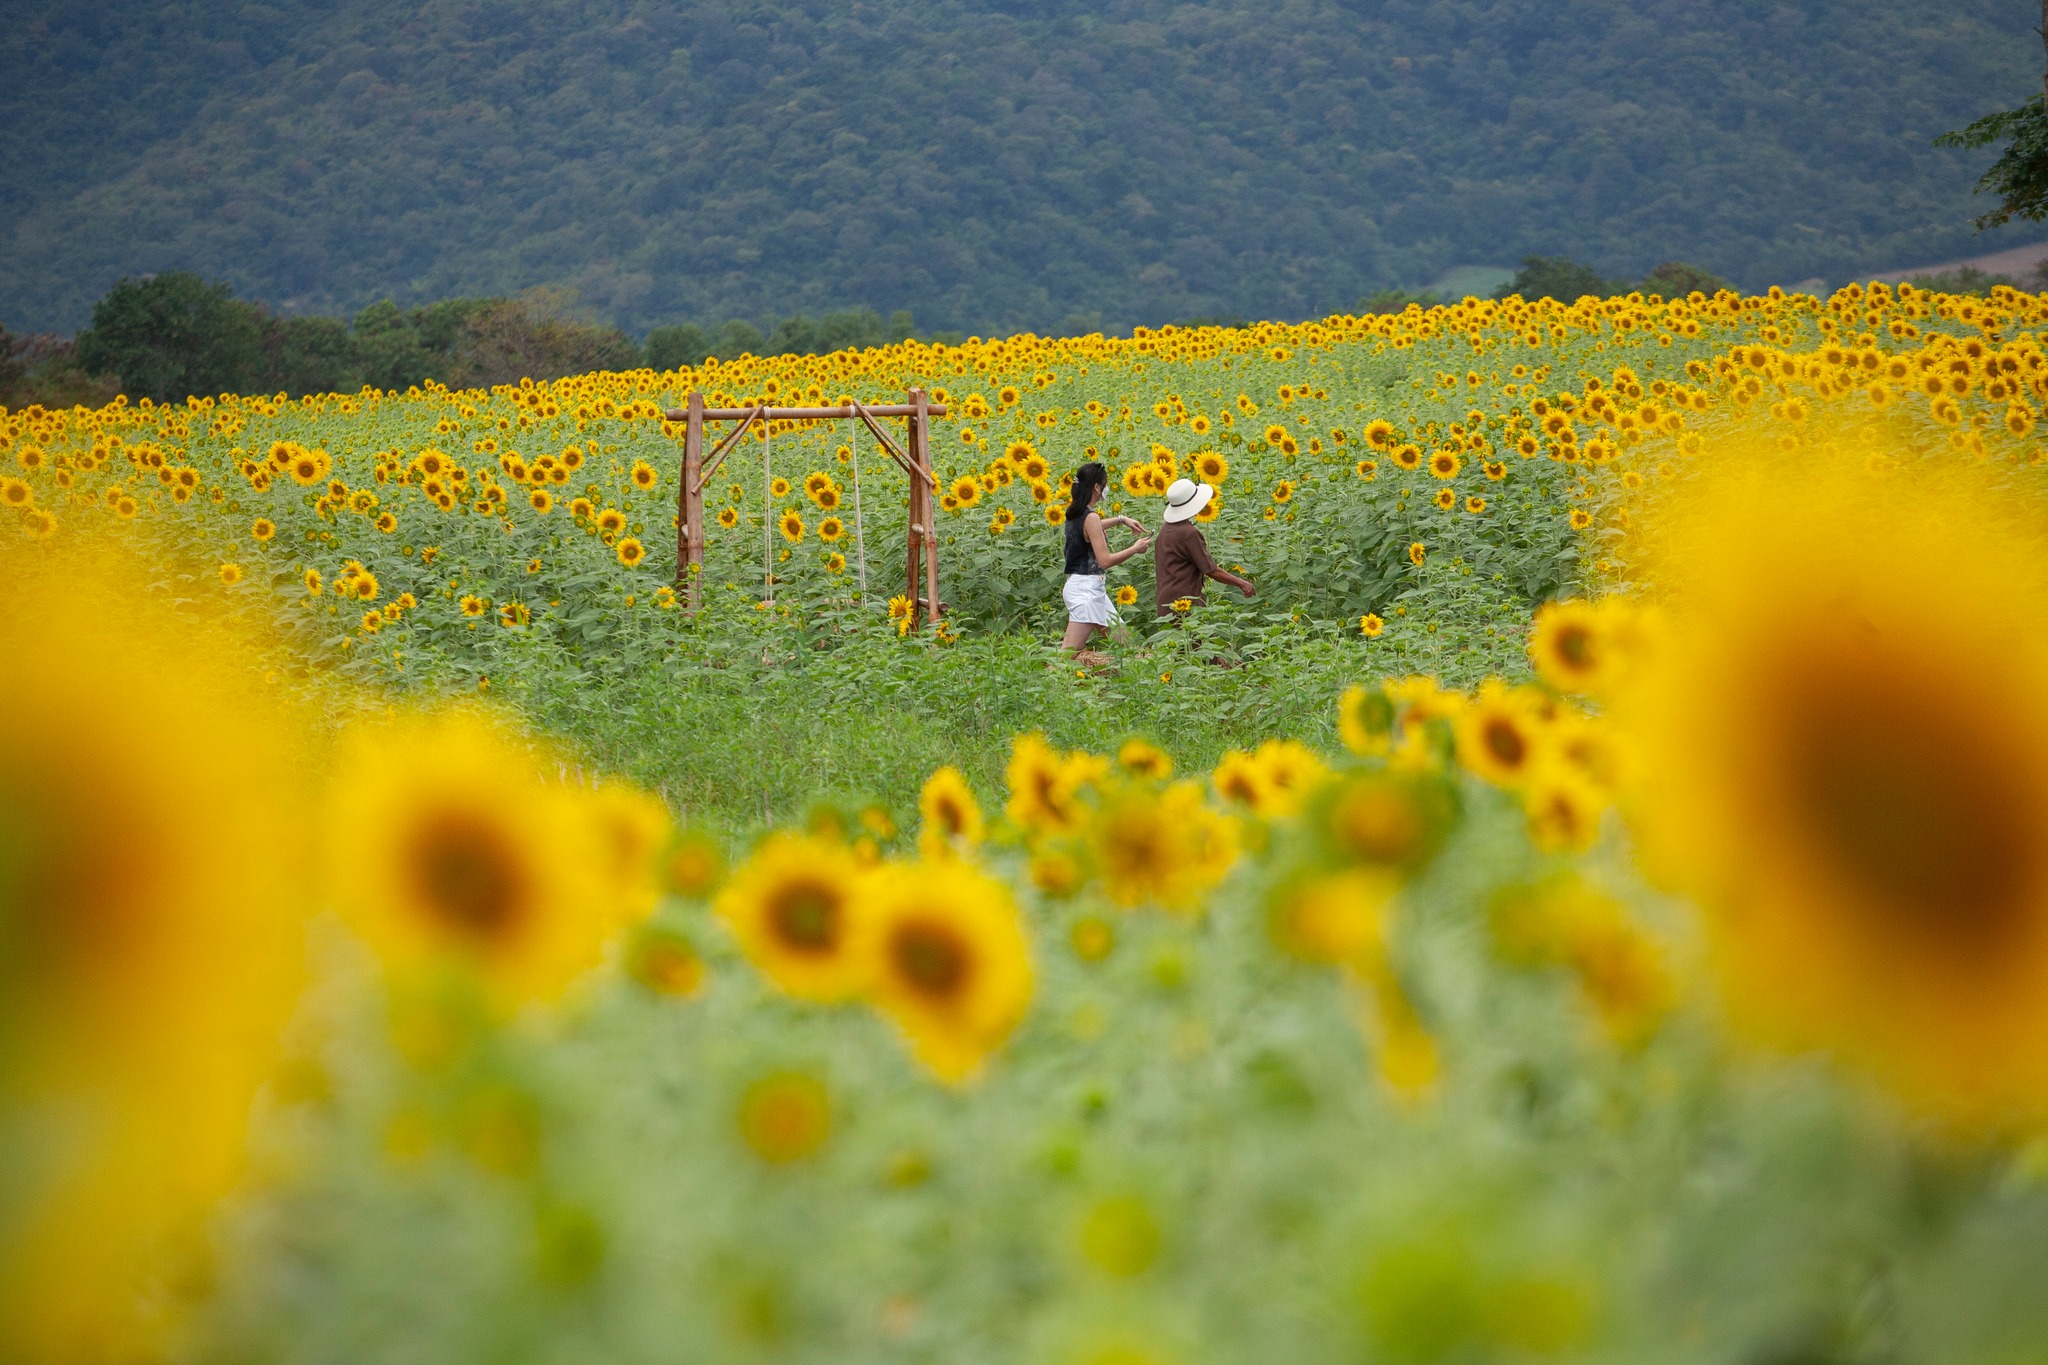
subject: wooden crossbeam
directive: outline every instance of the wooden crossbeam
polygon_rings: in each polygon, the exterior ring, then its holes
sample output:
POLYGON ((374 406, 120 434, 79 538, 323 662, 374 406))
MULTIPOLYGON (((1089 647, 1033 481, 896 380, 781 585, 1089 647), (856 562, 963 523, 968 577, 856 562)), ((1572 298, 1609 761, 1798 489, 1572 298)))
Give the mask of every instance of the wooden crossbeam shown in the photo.
POLYGON ((922 474, 929 483, 933 479, 929 470, 920 469, 910 458, 878 425, 871 414, 872 410, 856 403, 852 406, 855 413, 875 437, 879 443, 904 471, 914 479, 922 474))
MULTIPOLYGON (((697 483, 697 491, 701 490, 715 474, 730 451, 752 427, 752 417, 742 422, 724 437, 714 449, 697 483)), ((748 410, 755 416, 765 411, 765 407, 748 410)))
POLYGON ((854 399, 844 406, 783 408, 760 404, 746 408, 705 408, 701 393, 691 392, 687 407, 665 410, 666 420, 685 422, 683 465, 679 482, 677 578, 693 611, 702 602, 696 575, 701 572, 706 538, 703 515, 703 490, 756 421, 858 419, 909 478, 906 592, 912 606, 912 626, 936 623, 946 606, 938 592, 935 513, 936 479, 930 466, 930 418, 947 415, 947 405, 931 403, 923 389, 911 389, 902 404, 866 405, 854 399), (732 421, 736 424, 706 456, 702 454, 705 421, 732 421), (884 417, 907 418, 907 444, 901 446, 875 420, 884 417))
MULTIPOLYGON (((701 413, 703 420, 712 421, 764 418, 768 420, 809 420, 842 419, 853 417, 856 409, 864 406, 857 402, 849 406, 825 407, 780 407, 760 406, 748 408, 705 408, 701 413)), ((920 410, 910 404, 866 405, 866 412, 878 417, 911 417, 920 410)), ((682 421, 688 416, 686 407, 665 410, 665 420, 682 421)), ((946 404, 932 404, 922 410, 929 415, 942 417, 949 414, 946 404)))

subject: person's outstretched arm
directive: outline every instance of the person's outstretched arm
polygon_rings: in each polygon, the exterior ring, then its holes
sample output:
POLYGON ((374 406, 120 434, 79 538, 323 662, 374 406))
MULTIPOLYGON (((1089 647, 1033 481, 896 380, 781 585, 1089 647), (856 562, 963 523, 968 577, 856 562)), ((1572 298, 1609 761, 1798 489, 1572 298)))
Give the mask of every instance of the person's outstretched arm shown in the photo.
POLYGON ((1206 578, 1240 589, 1246 597, 1254 596, 1254 587, 1250 580, 1223 569, 1214 561, 1207 548, 1206 539, 1197 531, 1193 541, 1193 551, 1203 574, 1206 578))
POLYGON ((1122 551, 1113 553, 1108 550, 1100 515, 1090 512, 1084 523, 1084 531, 1094 552, 1098 564, 1105 569, 1112 568, 1145 551, 1151 542, 1149 537, 1142 535, 1129 547, 1122 551))
POLYGON ((1207 571, 1206 576, 1212 580, 1240 589, 1247 598, 1255 595, 1255 587, 1250 579, 1223 569, 1219 566, 1212 563, 1207 571))

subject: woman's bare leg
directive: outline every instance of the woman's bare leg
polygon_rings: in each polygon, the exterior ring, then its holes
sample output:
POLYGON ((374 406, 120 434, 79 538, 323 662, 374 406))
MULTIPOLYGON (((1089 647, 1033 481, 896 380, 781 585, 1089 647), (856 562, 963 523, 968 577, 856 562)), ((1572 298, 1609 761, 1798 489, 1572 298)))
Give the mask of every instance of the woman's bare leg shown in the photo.
POLYGON ((1063 647, 1070 653, 1079 652, 1103 628, 1092 623, 1069 621, 1063 639, 1063 647))

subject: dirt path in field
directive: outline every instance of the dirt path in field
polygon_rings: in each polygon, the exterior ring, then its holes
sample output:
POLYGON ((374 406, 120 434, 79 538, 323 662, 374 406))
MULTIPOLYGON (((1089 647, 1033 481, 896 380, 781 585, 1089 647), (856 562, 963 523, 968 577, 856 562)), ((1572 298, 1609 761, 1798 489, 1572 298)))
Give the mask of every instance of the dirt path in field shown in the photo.
POLYGON ((1976 268, 1988 274, 2006 276, 2024 282, 2037 266, 2048 261, 2048 242, 2041 242, 1978 257, 1873 274, 1863 278, 1893 283, 1913 277, 1951 272, 1967 266, 1976 268))

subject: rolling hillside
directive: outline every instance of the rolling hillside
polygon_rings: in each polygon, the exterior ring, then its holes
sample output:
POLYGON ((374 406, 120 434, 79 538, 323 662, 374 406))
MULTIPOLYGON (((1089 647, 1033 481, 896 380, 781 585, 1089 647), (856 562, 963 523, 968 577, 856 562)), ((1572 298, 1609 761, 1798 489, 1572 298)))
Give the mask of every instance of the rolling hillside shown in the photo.
POLYGON ((1969 255, 2031 235, 1973 237, 1966 225, 1981 157, 1930 148, 1934 135, 2036 90, 2040 49, 2020 0, 1591 0, 1566 6, 1532 0, 1132 0, 1100 5, 1057 0, 684 0, 276 0, 239 6, 17 0, 0 45, 0 321, 16 329, 73 329, 120 274, 194 268, 287 311, 349 312, 388 295, 401 303, 569 284, 598 315, 628 328, 849 306, 915 310, 920 326, 976 330, 1124 325, 1203 315, 1297 316, 1349 305, 1370 288, 1432 281, 1449 267, 1567 253, 1621 275, 1679 256, 1751 286, 1969 255))

